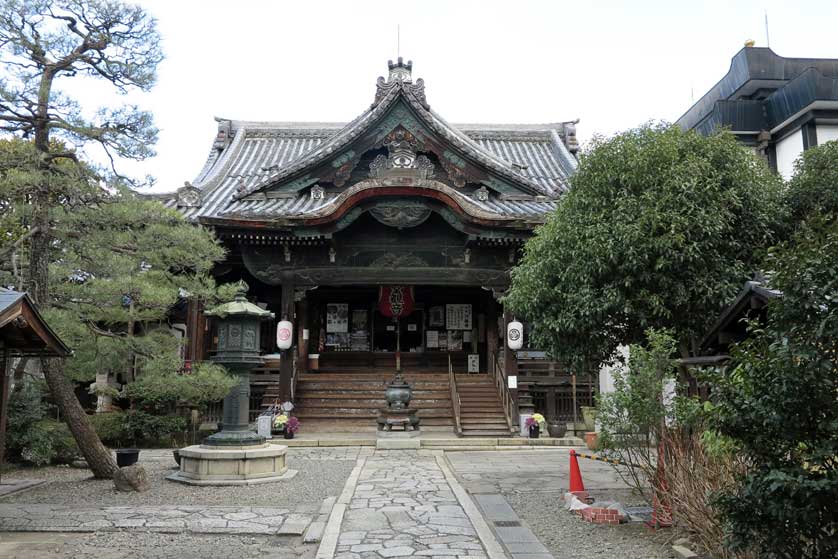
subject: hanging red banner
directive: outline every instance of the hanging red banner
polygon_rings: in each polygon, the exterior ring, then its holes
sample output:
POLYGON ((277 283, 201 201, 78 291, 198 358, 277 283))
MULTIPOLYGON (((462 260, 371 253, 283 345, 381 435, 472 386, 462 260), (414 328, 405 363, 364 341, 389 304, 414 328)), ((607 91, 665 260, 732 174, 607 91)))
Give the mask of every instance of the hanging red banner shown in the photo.
POLYGON ((413 287, 409 286, 381 286, 379 292, 379 299, 378 304, 379 310, 384 316, 391 317, 402 317, 410 315, 414 308, 414 300, 413 287))

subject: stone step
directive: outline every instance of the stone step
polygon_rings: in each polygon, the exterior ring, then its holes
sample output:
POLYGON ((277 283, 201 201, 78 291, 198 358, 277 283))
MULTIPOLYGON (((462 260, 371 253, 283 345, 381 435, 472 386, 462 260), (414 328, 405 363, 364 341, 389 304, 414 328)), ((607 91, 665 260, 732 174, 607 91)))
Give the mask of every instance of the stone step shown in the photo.
MULTIPOLYGON (((302 408, 294 409, 294 415, 298 417, 313 416, 326 416, 367 417, 374 418, 378 416, 378 409, 368 408, 370 409, 343 407, 345 408, 330 408, 316 407, 302 408)), ((448 418, 452 417, 452 412, 450 408, 435 408, 417 409, 417 416, 422 417, 443 417, 448 418)))
POLYGON ((462 436, 467 437, 511 437, 512 435, 508 429, 485 429, 483 430, 468 430, 470 431, 463 430, 462 436))
MULTIPOLYGON (((363 400, 386 400, 383 391, 353 391, 349 392, 340 390, 301 390, 298 388, 296 392, 298 398, 338 399, 343 400, 347 400, 347 394, 351 394, 352 398, 363 400)), ((432 399, 441 399, 450 400, 450 391, 444 390, 414 390, 412 396, 412 400, 432 399)))
MULTIPOLYGON (((371 380, 301 380, 297 382, 297 390, 301 389, 316 390, 320 389, 327 390, 378 390, 383 391, 387 386, 387 382, 383 381, 371 380)), ((427 381, 411 383, 411 387, 415 390, 451 390, 447 382, 427 381)))
MULTIPOLYGON (((296 406, 303 409, 311 407, 324 408, 334 408, 379 409, 387 406, 385 398, 377 399, 352 399, 351 401, 322 398, 311 396, 300 396, 296 398, 296 406)), ((418 409, 435 408, 450 408, 451 404, 450 399, 413 399, 410 403, 411 407, 418 409)))
POLYGON ((509 428, 505 421, 501 421, 497 422, 489 423, 473 424, 461 422, 461 426, 463 431, 486 430, 503 430, 509 428))

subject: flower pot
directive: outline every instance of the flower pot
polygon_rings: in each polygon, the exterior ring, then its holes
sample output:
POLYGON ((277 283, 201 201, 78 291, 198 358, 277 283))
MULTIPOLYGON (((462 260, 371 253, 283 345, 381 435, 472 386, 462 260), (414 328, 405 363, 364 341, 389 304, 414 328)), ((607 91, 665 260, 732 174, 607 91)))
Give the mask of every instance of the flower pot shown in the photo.
POLYGON ((586 432, 584 436, 587 448, 591 450, 596 450, 598 445, 598 433, 594 432, 586 432))
POLYGON ((540 429, 538 425, 533 425, 529 427, 529 438, 539 438, 540 433, 540 429))
POLYGON ((135 464, 138 460, 140 449, 116 449, 116 459, 118 467, 124 467, 129 466, 135 464))
POLYGON ((294 437, 294 432, 285 430, 283 433, 284 440, 285 439, 293 439, 294 437))
POLYGON ((173 449, 173 457, 179 467, 181 463, 181 457, 179 453, 179 449, 173 449))
POLYGON ((595 425, 597 410, 595 407, 587 406, 582 406, 581 409, 584 424, 587 431, 595 431, 595 425))
POLYGON ((553 421, 548 423, 547 427, 550 437, 555 438, 561 438, 565 436, 567 431, 567 427, 566 423, 557 421, 553 421))

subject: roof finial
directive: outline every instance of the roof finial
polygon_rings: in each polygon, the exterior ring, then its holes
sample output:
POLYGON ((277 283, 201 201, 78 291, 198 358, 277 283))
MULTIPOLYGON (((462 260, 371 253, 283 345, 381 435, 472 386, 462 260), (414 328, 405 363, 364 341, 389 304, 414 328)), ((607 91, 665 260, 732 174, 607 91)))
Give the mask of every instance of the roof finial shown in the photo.
POLYGON ((412 61, 409 61, 405 64, 402 57, 399 56, 395 65, 392 60, 388 60, 389 76, 387 82, 400 81, 410 83, 412 82, 412 61))

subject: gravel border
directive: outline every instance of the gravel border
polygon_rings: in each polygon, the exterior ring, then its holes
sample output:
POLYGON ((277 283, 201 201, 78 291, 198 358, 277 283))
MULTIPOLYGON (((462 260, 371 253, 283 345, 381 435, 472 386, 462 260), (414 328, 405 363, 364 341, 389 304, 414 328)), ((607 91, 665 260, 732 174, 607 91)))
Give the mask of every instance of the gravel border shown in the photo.
POLYGON ((89 470, 60 466, 41 468, 22 468, 4 475, 8 479, 47 479, 47 484, 0 499, 0 504, 5 503, 110 506, 180 505, 235 506, 265 506, 290 508, 297 512, 316 513, 325 497, 339 495, 355 463, 354 460, 318 458, 312 460, 309 453, 288 453, 288 466, 300 472, 292 479, 270 484, 245 486, 215 487, 192 486, 165 480, 165 476, 174 471, 175 464, 169 451, 168 459, 155 459, 154 453, 144 459, 142 453, 140 462, 146 469, 151 487, 149 491, 142 493, 124 493, 115 491, 112 480, 93 480, 89 470))
POLYGON ((535 534, 544 546, 548 548, 555 557, 573 557, 577 559, 613 558, 628 559, 670 559, 679 557, 672 550, 670 541, 675 534, 670 531, 652 532, 641 523, 631 523, 614 526, 597 525, 585 522, 578 516, 565 510, 563 506, 563 495, 556 492, 527 491, 503 494, 507 501, 535 534))

